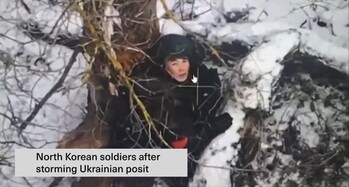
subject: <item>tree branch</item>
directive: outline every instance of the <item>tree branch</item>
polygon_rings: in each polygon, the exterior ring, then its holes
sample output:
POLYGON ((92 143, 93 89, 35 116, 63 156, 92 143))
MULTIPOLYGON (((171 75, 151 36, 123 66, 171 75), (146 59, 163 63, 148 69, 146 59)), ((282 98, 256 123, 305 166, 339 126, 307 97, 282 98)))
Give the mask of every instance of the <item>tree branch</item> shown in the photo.
POLYGON ((88 42, 89 39, 85 37, 75 37, 77 38, 70 37, 66 35, 59 35, 55 38, 51 38, 49 34, 47 33, 42 32, 39 28, 35 23, 22 23, 20 27, 24 30, 23 33, 29 37, 34 40, 40 40, 52 45, 56 44, 61 45, 74 50, 77 49, 81 50, 80 49, 84 43, 88 42))
POLYGON ((32 112, 22 124, 20 125, 19 130, 20 130, 19 135, 35 117, 43 106, 47 101, 53 94, 57 89, 61 87, 65 80, 67 76, 73 65, 73 64, 76 60, 77 55, 79 54, 79 50, 75 50, 72 55, 66 67, 63 72, 62 76, 60 78, 57 82, 44 97, 38 104, 36 104, 34 109, 32 112))
POLYGON ((19 1, 20 3, 27 12, 27 13, 31 14, 32 12, 27 4, 22 0, 19 1))

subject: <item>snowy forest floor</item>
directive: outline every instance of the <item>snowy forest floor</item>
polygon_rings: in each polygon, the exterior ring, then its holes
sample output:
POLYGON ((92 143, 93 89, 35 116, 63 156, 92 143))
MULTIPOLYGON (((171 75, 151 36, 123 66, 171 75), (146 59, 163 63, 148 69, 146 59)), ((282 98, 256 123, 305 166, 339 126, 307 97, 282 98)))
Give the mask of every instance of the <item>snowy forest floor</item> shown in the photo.
MULTIPOLYGON (((348 37, 349 31, 348 4, 346 0, 325 0, 321 1, 305 0, 249 0, 245 1, 221 0, 197 0, 195 1, 167 1, 168 5, 177 13, 177 18, 182 20, 182 28, 166 17, 161 3, 158 3, 158 15, 162 33, 180 33, 193 32, 218 49, 227 66, 222 65, 221 61, 210 54, 207 63, 216 66, 222 74, 222 81, 226 82, 227 102, 226 109, 234 119, 232 127, 223 134, 215 139, 207 149, 200 162, 222 168, 199 167, 191 186, 223 187, 230 186, 348 186, 349 170, 349 132, 348 37), (249 136, 244 136, 240 129, 244 127, 249 136)), ((0 0, 0 7, 0 155, 0 187, 22 187, 26 186, 45 187, 51 182, 52 178, 19 178, 14 176, 14 150, 20 148, 54 148, 64 133, 76 127, 84 117, 87 98, 87 89, 82 85, 81 78, 87 67, 86 62, 82 55, 78 55, 75 63, 69 64, 73 51, 61 45, 51 44, 28 36, 26 29, 37 26, 50 37, 58 40, 64 36, 77 39, 81 34, 81 21, 74 14, 71 18, 60 17, 64 7, 50 5, 48 1, 36 0, 0 0), (30 121, 23 132, 19 134, 19 129, 28 118, 30 121), (51 92, 58 80, 63 82, 51 92), (36 112, 37 106, 42 103, 42 108, 36 112), (47 102, 41 102, 49 95, 47 102), (72 64, 70 71, 65 70, 72 64), (60 19, 65 21, 55 22, 60 19)), ((69 179, 60 186, 69 186, 69 179)))

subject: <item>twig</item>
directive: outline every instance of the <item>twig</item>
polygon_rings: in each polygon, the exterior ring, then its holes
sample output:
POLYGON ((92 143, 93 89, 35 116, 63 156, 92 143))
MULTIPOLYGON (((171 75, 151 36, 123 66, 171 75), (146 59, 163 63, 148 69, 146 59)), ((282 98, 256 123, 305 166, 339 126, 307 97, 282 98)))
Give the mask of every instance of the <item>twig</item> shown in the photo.
POLYGON ((192 158, 188 158, 199 165, 203 167, 210 168, 226 170, 236 171, 245 172, 263 172, 267 173, 267 171, 265 170, 259 170, 249 169, 234 167, 218 166, 204 164, 204 163, 192 158))
POLYGON ((27 12, 27 13, 31 14, 32 12, 27 4, 22 0, 19 1, 20 3, 27 12))
POLYGON ((0 144, 6 145, 13 144, 26 148, 31 149, 35 147, 25 145, 17 142, 15 141, 0 141, 0 144))
POLYGON ((21 25, 21 29, 25 30, 22 32, 29 37, 34 40, 40 40, 47 43, 51 45, 55 45, 55 44, 64 46, 71 49, 75 50, 77 48, 81 49, 86 42, 89 42, 88 38, 84 37, 71 37, 64 35, 57 35, 57 37, 55 38, 51 38, 49 34, 43 32, 38 28, 35 27, 33 28, 26 26, 30 24, 31 23, 24 23, 22 24, 21 25))
POLYGON ((19 130, 19 135, 35 117, 43 106, 51 96, 55 93, 57 89, 61 87, 67 76, 73 65, 73 64, 76 60, 77 55, 79 54, 79 50, 75 50, 72 55, 66 67, 63 72, 62 76, 60 78, 57 82, 44 97, 41 101, 37 104, 32 112, 22 124, 20 125, 19 130))
POLYGON ((26 177, 23 177, 23 179, 25 182, 29 187, 33 187, 33 185, 28 181, 26 177))
POLYGON ((300 167, 321 167, 325 165, 326 163, 330 161, 339 154, 339 151, 338 150, 334 150, 336 151, 329 157, 324 160, 320 161, 322 162, 318 164, 304 164, 298 166, 300 167))

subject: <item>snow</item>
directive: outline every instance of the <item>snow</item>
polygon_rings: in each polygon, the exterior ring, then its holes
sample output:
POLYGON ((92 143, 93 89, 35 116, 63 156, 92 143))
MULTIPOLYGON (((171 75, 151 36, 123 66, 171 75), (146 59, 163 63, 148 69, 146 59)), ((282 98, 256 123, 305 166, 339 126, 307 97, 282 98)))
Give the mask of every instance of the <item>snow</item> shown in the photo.
MULTIPOLYGON (((22 123, 31 113, 34 108, 38 103, 48 92, 62 75, 62 73, 72 54, 71 50, 61 46, 51 46, 39 41, 33 41, 25 35, 11 22, 0 21, 0 33, 7 35, 3 38, 0 34, 0 50, 11 58, 6 64, 0 59, 1 72, 0 99, 1 122, 0 129, 1 134, 0 139, 0 155, 3 157, 9 157, 8 162, 13 163, 14 150, 25 147, 42 148, 55 148, 58 140, 62 137, 64 132, 70 130, 76 126, 82 121, 83 115, 83 109, 86 103, 86 99, 87 95, 85 87, 81 85, 81 75, 86 69, 86 62, 82 55, 79 55, 68 75, 64 84, 50 98, 23 132, 23 137, 18 136, 17 129, 22 123), (11 144, 2 142, 14 141, 20 144, 11 144)), ((1 166, 0 181, 0 186, 6 187, 7 186, 15 187, 27 186, 24 180, 14 176, 14 167, 1 166)), ((15 1, 1 1, 0 11, 4 18, 14 20, 24 18, 25 12, 22 8, 16 9, 16 5, 15 1), (8 10, 17 10, 11 12, 8 10), (16 11, 20 12, 18 15, 16 11)), ((57 14, 44 11, 33 17, 40 20, 40 16, 45 17, 45 21, 41 22, 52 26, 54 19, 57 14)), ((27 178, 33 186, 47 186, 47 179, 37 178, 27 178)), ((68 32, 77 32, 78 28, 68 27, 68 32)), ((43 31, 48 31, 51 29, 47 28, 43 31)))
POLYGON ((320 36, 317 35, 309 31, 305 31, 303 30, 301 38, 301 44, 300 51, 303 52, 307 53, 311 55, 316 56, 325 60, 329 64, 325 64, 333 68, 346 73, 347 74, 349 74, 349 69, 348 65, 349 59, 348 48, 341 47, 334 45, 331 43, 327 41, 323 41, 320 36), (319 41, 322 41, 320 46, 319 41))
POLYGON ((31 18, 30 19, 39 24, 43 29, 42 31, 45 33, 50 33, 51 38, 55 38, 58 34, 73 35, 80 35, 82 32, 82 20, 78 15, 77 13, 71 14, 66 13, 61 7, 55 6, 50 6, 46 8, 39 11, 31 18))
POLYGON ((257 83, 257 87, 245 86, 247 87, 242 86, 240 81, 240 77, 236 77, 232 82, 232 86, 236 86, 234 90, 237 100, 246 108, 257 108, 259 104, 264 110, 269 110, 269 99, 271 95, 271 91, 272 83, 276 80, 280 73, 283 67, 281 64, 285 56, 294 50, 298 45, 297 40, 300 36, 296 33, 290 32, 286 32, 275 35, 269 39, 268 38, 264 39, 266 42, 258 47, 257 49, 251 52, 241 64, 240 68, 240 76, 242 76, 244 81, 248 82, 251 84, 257 83), (280 49, 275 55, 275 48, 280 49))
POLYGON ((204 180, 206 180, 206 186, 230 186, 230 169, 227 163, 231 162, 237 154, 237 150, 232 147, 232 143, 235 143, 239 140, 240 136, 237 131, 243 126, 244 122, 244 113, 242 110, 241 105, 228 101, 227 108, 224 110, 234 117, 233 124, 229 129, 214 140, 206 151, 204 152, 202 157, 199 162, 204 166, 199 167, 191 185, 192 186, 200 186, 200 183, 204 180), (212 159, 213 156, 216 159, 212 159))
MULTIPOLYGON (((234 72, 239 72, 239 74, 235 75, 231 83, 236 101, 244 107, 253 109, 260 107, 266 111, 270 111, 270 99, 273 85, 277 83, 286 56, 297 50, 321 58, 326 65, 348 74, 348 27, 344 26, 349 22, 346 16, 326 23, 333 25, 334 31, 340 33, 338 37, 330 33, 329 28, 324 29, 313 22, 315 18, 327 15, 332 15, 343 14, 343 10, 347 10, 346 8, 342 9, 331 3, 323 4, 322 2, 294 1, 275 0, 263 1, 253 0, 251 1, 224 1, 222 6, 220 6, 225 13, 231 12, 234 17, 234 12, 248 12, 247 18, 247 22, 230 23, 219 25, 213 25, 214 18, 196 19, 197 23, 201 27, 200 29, 187 21, 183 21, 184 30, 178 26, 174 26, 173 28, 179 28, 181 34, 187 30, 207 37, 211 43, 218 45, 224 42, 228 42, 236 40, 242 41, 250 45, 256 45, 255 49, 236 67, 234 72), (311 9, 311 4, 316 5, 326 6, 329 10, 317 12, 311 9), (305 20, 308 22, 306 29, 298 28, 305 20), (207 29, 201 28, 205 25, 207 29)), ((231 186, 227 169, 208 168, 202 169, 198 169, 198 173, 194 178, 194 186, 201 186, 203 179, 206 186, 231 186)), ((211 146, 215 148, 214 150, 219 150, 223 147, 236 142, 235 138, 240 136, 235 131, 242 126, 243 121, 239 121, 241 114, 235 111, 230 114, 234 117, 234 124, 238 127, 233 127, 225 133, 212 142, 211 146)), ((215 156, 210 155, 210 149, 207 149, 201 160, 204 160, 207 165, 222 168, 229 166, 226 161, 231 160, 236 151, 229 149, 215 156)), ((301 136, 310 147, 315 147, 319 142, 319 137, 312 127, 306 126, 301 126, 301 136)), ((304 121, 304 116, 299 116, 300 120, 305 124, 310 124, 304 121)), ((285 129, 286 125, 280 124, 280 130, 285 129)), ((276 145, 282 145, 282 142, 277 141, 276 145)), ((235 108, 230 102, 227 106, 235 108)), ((282 121, 289 121, 291 118, 287 118, 282 121)), ((176 29, 171 30, 175 33, 176 29)), ((160 23, 166 23, 165 20, 160 23)), ((281 111, 286 112, 283 108, 281 111)))
MULTIPOLYGON (((52 54, 48 60, 52 59, 52 71, 45 71, 36 70, 35 75, 25 67, 7 67, 6 75, 1 72, 2 76, 6 78, 2 80, 3 85, 0 91, 1 97, 0 101, 1 105, 1 110, 4 114, 20 120, 12 124, 8 119, 1 117, 2 124, 0 130, 3 134, 0 137, 0 142, 16 141, 24 143, 27 141, 18 139, 17 133, 13 133, 23 120, 27 118, 35 106, 56 82, 61 75, 62 67, 64 67, 70 56, 71 51, 60 47, 57 47, 51 50, 55 50, 57 55, 52 54), (5 87, 10 88, 11 92, 7 91, 5 87), (59 55, 63 51, 65 51, 63 56, 59 55)), ((83 116, 82 111, 87 97, 85 88, 79 82, 71 81, 63 87, 56 93, 54 93, 36 116, 31 123, 36 125, 29 125, 23 133, 25 136, 29 145, 38 148, 44 147, 47 148, 54 148, 58 144, 56 143, 62 136, 65 131, 70 130, 81 122, 83 116)), ((80 57, 73 67, 68 77, 70 80, 82 78, 78 76, 84 71, 84 60, 80 57)), ((22 179, 14 178, 14 170, 6 170, 9 174, 1 173, 5 176, 19 182, 22 179)), ((14 157, 14 152, 0 152, 1 156, 14 157)), ((1 186, 12 186, 10 182, 6 180, 1 186)), ((22 147, 18 145, 14 145, 10 148, 14 150, 22 147)), ((6 144, 1 145, 1 149, 5 150, 6 144)), ((13 159, 8 160, 13 162, 13 159)))
MULTIPOLYGON (((192 20, 183 21, 181 27, 172 20, 163 18, 165 12, 159 0, 157 4, 157 13, 160 23, 160 31, 164 34, 175 33, 184 34, 188 31, 200 34, 213 44, 237 40, 253 47, 251 52, 234 67, 231 85, 234 100, 229 100, 225 109, 234 118, 232 127, 215 139, 205 151, 200 161, 203 165, 198 167, 191 186, 230 186, 231 163, 234 167, 239 147, 235 148, 230 145, 239 141, 240 137, 238 130, 243 127, 246 108, 254 109, 259 108, 273 113, 273 119, 277 122, 277 126, 267 125, 272 136, 279 137, 281 132, 286 130, 293 116, 298 116, 292 123, 300 132, 301 141, 314 148, 320 144, 324 124, 331 124, 336 131, 337 136, 347 136, 346 131, 342 130, 344 122, 349 120, 348 116, 339 116, 337 122, 332 117, 337 114, 334 108, 324 106, 322 99, 314 102, 318 113, 324 114, 323 119, 318 119, 309 102, 305 102, 303 108, 298 108, 299 101, 285 100, 283 106, 275 110, 271 109, 273 101, 272 94, 278 82, 287 57, 296 51, 309 54, 319 58, 325 65, 349 74, 348 59, 349 39, 348 2, 344 0, 326 0, 320 1, 298 0, 212 0, 180 1, 166 0, 168 7, 180 7, 175 10, 176 18, 188 18, 191 10, 198 16, 192 20), (224 18, 223 14, 237 21, 228 23, 224 18), (324 22, 327 26, 322 26, 318 21, 324 22), (311 123, 323 125, 312 126, 311 123)), ((72 53, 70 49, 55 45, 51 46, 39 41, 32 41, 17 28, 22 21, 34 21, 39 24, 43 32, 48 33, 53 38, 60 34, 76 36, 81 34, 82 20, 74 13, 63 13, 63 7, 48 5, 46 1, 32 0, 24 0, 32 12, 27 12, 18 2, 10 0, 0 0, 0 74, 2 78, 0 86, 0 112, 8 116, 0 115, 0 131, 0 156, 9 157, 8 162, 13 163, 14 149, 22 147, 15 144, 7 146, 1 142, 12 140, 27 146, 26 141, 19 138, 16 133, 16 128, 31 112, 37 103, 58 80, 72 53), (38 61, 39 56, 46 60, 38 61), (12 125, 10 120, 17 120, 12 125), (15 62, 16 66, 8 65, 15 62)), ((82 111, 86 102, 86 90, 81 82, 81 75, 86 68, 86 61, 80 54, 62 88, 53 94, 34 119, 24 132, 28 142, 34 147, 53 148, 64 132, 77 126, 83 118, 82 111)), ((0 186, 27 186, 23 179, 14 177, 14 167, 0 166, 0 186)), ((288 92, 290 98, 308 98, 305 93, 284 87, 284 93, 288 92)), ((278 173, 274 171, 269 178, 269 183, 262 179, 258 181, 260 186, 270 186, 278 181, 278 173)), ((27 180, 34 186, 45 187, 50 180, 31 178, 27 180)), ((281 146, 283 142, 275 140, 270 143, 263 140, 262 144, 265 149, 276 145, 281 146)), ((316 91, 326 96, 334 92, 327 88, 317 87, 316 91)), ((290 173, 286 179, 297 181, 301 176, 297 173, 290 173)), ((278 152, 279 157, 283 163, 289 163, 291 158, 278 152)), ((345 111, 345 105, 339 100, 334 103, 345 111)), ((348 171, 348 161, 343 167, 348 171)), ((116 24, 120 22, 116 18, 112 20, 116 24)), ((113 9, 108 14, 117 14, 113 9)), ((332 148, 337 145, 331 142, 332 148)), ((251 165, 257 166, 258 162, 251 165)))
POLYGON ((253 23, 258 21, 267 22, 271 21, 274 22, 285 23, 295 28, 299 28, 305 20, 307 22, 301 27, 314 31, 323 38, 340 46, 348 48, 348 27, 346 26, 348 23, 348 2, 344 0, 327 0, 319 1, 297 0, 252 0, 244 1, 232 0, 230 1, 224 1, 225 14, 232 11, 241 11, 248 10, 249 12, 247 20, 253 23), (335 35, 332 34, 331 28, 325 28, 318 25, 317 21, 320 17, 322 21, 326 21, 328 25, 332 24, 335 35))
POLYGON ((178 25, 175 21, 171 20, 159 20, 160 24, 160 29, 161 33, 165 35, 168 34, 179 34, 184 35, 186 33, 182 27, 178 25))

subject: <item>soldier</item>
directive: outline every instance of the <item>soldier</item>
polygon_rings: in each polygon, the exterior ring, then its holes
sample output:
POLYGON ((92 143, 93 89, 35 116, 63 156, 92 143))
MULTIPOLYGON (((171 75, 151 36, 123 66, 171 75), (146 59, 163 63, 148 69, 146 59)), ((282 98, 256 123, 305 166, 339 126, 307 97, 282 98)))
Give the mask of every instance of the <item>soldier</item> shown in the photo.
POLYGON ((175 182, 174 186, 188 186, 188 178, 193 177, 196 164, 195 160, 199 159, 200 155, 213 138, 222 133, 232 125, 232 117, 227 113, 221 114, 217 116, 217 111, 221 106, 222 102, 221 87, 221 83, 216 69, 209 69, 202 63, 205 56, 204 48, 186 36, 170 34, 161 37, 148 52, 149 58, 144 62, 135 67, 131 76, 133 80, 135 93, 139 96, 151 116, 157 123, 158 130, 165 141, 165 143, 154 137, 159 147, 187 148, 190 155, 188 177, 182 180, 183 184, 175 182))

